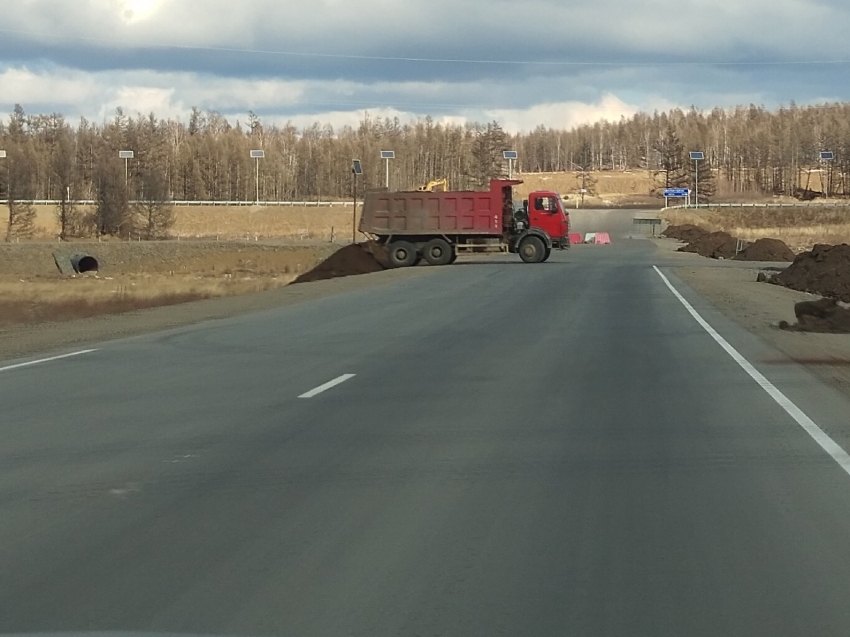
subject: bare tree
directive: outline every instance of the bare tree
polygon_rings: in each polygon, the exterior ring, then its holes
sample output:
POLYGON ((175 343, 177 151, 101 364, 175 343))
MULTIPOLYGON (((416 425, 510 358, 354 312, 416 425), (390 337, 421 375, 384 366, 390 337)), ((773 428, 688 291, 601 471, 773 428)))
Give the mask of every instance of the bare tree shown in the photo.
POLYGON ((19 238, 27 238, 33 234, 36 212, 30 201, 33 199, 34 189, 33 177, 35 172, 34 158, 27 148, 15 147, 8 154, 6 187, 8 212, 6 234, 5 241, 10 242, 19 238))
POLYGON ((694 184, 694 189, 696 189, 697 179, 698 174, 698 193, 695 192, 695 197, 699 198, 694 200, 696 204, 707 203, 714 197, 716 190, 716 182, 715 175, 708 160, 696 162, 689 162, 689 177, 690 183, 694 184))
POLYGON ((122 167, 116 162, 110 158, 101 161, 98 167, 97 174, 98 178, 94 219, 98 234, 102 236, 108 235, 119 236, 129 232, 132 223, 128 192, 122 167))
POLYGON ((581 144, 576 155, 576 166, 579 170, 580 192, 580 196, 581 206, 584 206, 586 195, 596 195, 597 180, 593 172, 594 158, 592 145, 590 141, 585 139, 581 144))
POLYGON ((78 208, 74 205, 71 193, 75 180, 75 173, 74 166, 76 151, 71 131, 64 128, 58 132, 51 163, 51 173, 58 191, 59 201, 55 214, 60 230, 59 238, 64 241, 69 237, 79 234, 82 220, 82 216, 78 208))
MULTIPOLYGON (((436 178, 447 177, 452 188, 486 187, 490 178, 503 175, 506 168, 500 152, 510 147, 520 152, 519 168, 526 171, 577 170, 586 195, 592 193, 599 170, 656 170, 667 186, 694 186, 686 151, 702 149, 711 160, 711 170, 700 177, 702 195, 715 178, 718 192, 730 196, 736 193, 794 194, 818 166, 818 150, 835 151, 829 192, 850 197, 850 103, 800 107, 793 104, 771 112, 758 105, 702 112, 694 109, 635 115, 617 122, 600 122, 563 131, 539 126, 531 132, 510 136, 494 123, 488 125, 439 123, 427 117, 409 124, 386 118, 367 117, 359 126, 336 128, 320 123, 301 129, 264 122, 251 113, 239 124, 216 113, 193 110, 187 122, 118 114, 100 125, 82 120, 70 133, 75 151, 71 164, 60 161, 65 153, 56 133, 66 125, 59 114, 28 116, 20 105, 0 127, 2 146, 11 153, 18 147, 34 160, 24 182, 33 199, 61 199, 69 181, 54 162, 73 167, 72 192, 79 199, 103 199, 101 190, 112 182, 104 179, 101 157, 113 162, 119 148, 133 148, 137 158, 130 166, 130 200, 142 197, 144 172, 154 169, 162 173, 174 198, 194 200, 252 200, 254 196, 254 168, 247 151, 262 146, 268 153, 262 167, 261 192, 274 199, 313 200, 323 198, 347 198, 350 194, 350 159, 356 156, 364 162, 363 188, 381 187, 383 180, 378 151, 387 147, 396 151, 398 159, 391 165, 393 188, 413 188, 436 178)), ((0 165, 5 185, 12 156, 0 165)), ((104 207, 99 228, 113 226, 104 207)), ((115 189, 124 181, 122 169, 115 189)))
POLYGON ((472 153, 473 160, 472 167, 473 171, 471 177, 474 184, 480 188, 488 187, 490 179, 505 177, 505 168, 502 154, 507 148, 507 135, 498 123, 492 122, 485 127, 479 128, 476 132, 472 153))
POLYGON ((135 205, 136 223, 140 233, 146 240, 150 240, 166 238, 170 229, 174 225, 175 218, 172 201, 169 191, 167 178, 160 170, 150 169, 142 174, 142 195, 135 205))
POLYGON ((685 153, 684 146, 680 140, 673 124, 668 124, 661 139, 656 142, 654 148, 659 159, 660 169, 657 173, 663 175, 665 188, 686 188, 690 183, 685 164, 685 153))

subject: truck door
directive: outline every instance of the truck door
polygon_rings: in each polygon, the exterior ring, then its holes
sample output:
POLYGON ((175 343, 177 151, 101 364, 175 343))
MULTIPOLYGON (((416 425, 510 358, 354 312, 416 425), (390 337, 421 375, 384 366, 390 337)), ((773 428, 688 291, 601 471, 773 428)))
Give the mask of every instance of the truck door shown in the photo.
POLYGON ((569 231, 568 222, 560 203, 560 198, 552 193, 532 193, 529 198, 529 222, 531 226, 544 230, 552 239, 560 239, 566 237, 569 231))

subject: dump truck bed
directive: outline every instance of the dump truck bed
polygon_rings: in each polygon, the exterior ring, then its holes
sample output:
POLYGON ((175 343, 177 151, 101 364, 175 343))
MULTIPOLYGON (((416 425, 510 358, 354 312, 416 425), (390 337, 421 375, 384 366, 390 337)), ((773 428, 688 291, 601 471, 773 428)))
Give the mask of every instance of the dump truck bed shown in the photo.
POLYGON ((360 225, 360 232, 383 236, 454 235, 497 236, 503 235, 505 219, 504 213, 506 204, 512 206, 511 187, 522 182, 509 180, 493 180, 490 191, 481 192, 471 191, 447 192, 396 192, 374 191, 366 194, 360 225))

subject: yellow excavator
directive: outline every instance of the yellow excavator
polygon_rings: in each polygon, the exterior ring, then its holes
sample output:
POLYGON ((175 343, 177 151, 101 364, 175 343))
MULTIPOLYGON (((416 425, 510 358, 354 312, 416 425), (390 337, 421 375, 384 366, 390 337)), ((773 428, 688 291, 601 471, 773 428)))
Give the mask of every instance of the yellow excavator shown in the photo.
POLYGON ((418 192, 446 192, 448 189, 448 183, 446 178, 442 178, 442 179, 430 181, 428 184, 417 189, 418 192))

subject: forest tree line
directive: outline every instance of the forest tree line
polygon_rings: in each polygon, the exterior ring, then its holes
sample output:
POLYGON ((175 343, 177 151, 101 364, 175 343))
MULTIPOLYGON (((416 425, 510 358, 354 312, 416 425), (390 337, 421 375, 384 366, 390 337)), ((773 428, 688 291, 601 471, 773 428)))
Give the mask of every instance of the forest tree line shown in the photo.
MULTIPOLYGON (((129 115, 120 110, 108 121, 99 124, 83 119, 71 123, 59 114, 29 114, 19 105, 0 127, 0 148, 8 154, 0 163, 0 200, 60 200, 58 217, 70 212, 67 233, 92 232, 119 234, 131 225, 153 236, 169 218, 161 203, 168 200, 253 201, 258 195, 251 149, 266 151, 259 165, 259 199, 266 201, 305 201, 348 198, 352 191, 351 160, 361 159, 364 170, 358 189, 383 187, 386 172, 379 151, 393 149, 397 158, 390 161, 390 188, 411 189, 438 178, 447 178, 452 189, 476 188, 507 172, 502 150, 518 150, 515 172, 594 171, 643 169, 658 172, 668 186, 691 185, 694 171, 687 152, 698 149, 706 154, 699 168, 702 195, 710 197, 716 188, 731 193, 799 194, 806 189, 806 170, 818 167, 819 151, 834 151, 835 159, 824 166, 830 196, 850 196, 850 103, 800 107, 793 105, 772 111, 755 106, 705 112, 695 109, 646 114, 564 130, 540 127, 530 132, 510 136, 497 124, 439 124, 428 118, 409 123, 366 116, 358 126, 337 129, 318 123, 303 129, 267 124, 251 113, 244 122, 231 122, 218 113, 193 109, 188 121, 129 115), (99 219, 74 218, 73 200, 98 200, 99 219), (131 149, 136 156, 125 165, 117 153, 131 149)), ((27 207, 9 203, 8 235, 26 234, 27 207)))

